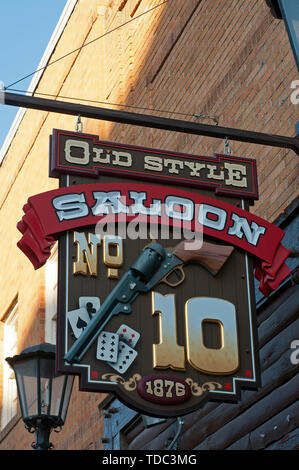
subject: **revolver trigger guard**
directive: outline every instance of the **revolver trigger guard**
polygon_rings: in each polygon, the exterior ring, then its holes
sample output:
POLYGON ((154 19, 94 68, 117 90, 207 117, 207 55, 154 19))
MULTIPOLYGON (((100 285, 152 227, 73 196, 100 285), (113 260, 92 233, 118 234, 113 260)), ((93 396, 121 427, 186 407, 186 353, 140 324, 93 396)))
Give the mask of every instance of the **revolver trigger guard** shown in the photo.
POLYGON ((163 277, 161 281, 162 282, 171 287, 176 287, 180 285, 185 279, 185 273, 182 266, 178 265, 180 266, 177 266, 165 276, 163 277), (181 276, 179 280, 177 282, 171 283, 168 279, 168 278, 173 272, 177 273, 177 271, 179 271, 181 276))

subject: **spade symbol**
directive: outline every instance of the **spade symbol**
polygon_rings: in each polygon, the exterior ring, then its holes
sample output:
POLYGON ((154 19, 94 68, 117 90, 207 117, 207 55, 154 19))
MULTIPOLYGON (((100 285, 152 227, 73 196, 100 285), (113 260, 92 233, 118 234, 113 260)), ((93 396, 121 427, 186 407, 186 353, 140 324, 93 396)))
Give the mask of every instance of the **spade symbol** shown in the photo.
POLYGON ((90 319, 92 318, 92 314, 96 313, 96 309, 94 307, 93 309, 93 304, 90 302, 89 302, 86 304, 86 308, 89 315, 90 319))
POLYGON ((85 330, 84 329, 87 325, 87 323, 80 317, 78 317, 78 320, 76 326, 79 329, 85 330))

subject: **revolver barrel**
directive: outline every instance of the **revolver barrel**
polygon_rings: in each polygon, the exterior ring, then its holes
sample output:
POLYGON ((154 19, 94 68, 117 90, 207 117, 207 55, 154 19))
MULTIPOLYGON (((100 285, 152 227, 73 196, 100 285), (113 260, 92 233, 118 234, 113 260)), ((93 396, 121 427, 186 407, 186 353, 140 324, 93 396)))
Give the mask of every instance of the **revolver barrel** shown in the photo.
MULTIPOLYGON (((131 313, 131 304, 140 293, 149 291, 152 286, 151 281, 159 271, 162 263, 166 256, 166 251, 160 244, 152 243, 146 247, 127 272, 107 297, 88 325, 71 347, 64 357, 65 361, 71 364, 75 362, 79 362, 113 315, 121 313, 131 313)), ((165 275, 164 271, 158 279, 160 279, 165 275)))

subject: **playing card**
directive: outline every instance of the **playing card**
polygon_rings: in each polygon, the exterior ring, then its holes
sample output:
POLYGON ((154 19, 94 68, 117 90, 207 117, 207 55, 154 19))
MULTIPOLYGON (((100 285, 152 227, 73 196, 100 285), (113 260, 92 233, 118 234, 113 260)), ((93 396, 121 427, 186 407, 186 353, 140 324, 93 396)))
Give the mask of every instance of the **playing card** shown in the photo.
POLYGON ((117 331, 118 336, 119 334, 119 339, 124 342, 128 345, 134 348, 138 341, 140 337, 139 333, 128 326, 124 324, 120 326, 120 327, 117 331))
POLYGON ((119 336, 114 333, 102 331, 98 337, 96 357, 100 360, 108 361, 113 363, 117 361, 118 355, 119 336))
POLYGON ((73 310, 68 312, 67 315, 68 320, 70 323, 73 332, 76 338, 78 338, 90 322, 90 317, 88 314, 87 310, 84 308, 78 308, 80 309, 73 310))
POLYGON ((100 299, 97 297, 91 297, 85 296, 79 298, 79 308, 85 308, 87 311, 91 320, 92 316, 99 310, 100 306, 100 299))
POLYGON ((116 362, 115 363, 109 362, 108 363, 111 367, 121 374, 125 373, 135 359, 137 355, 137 352, 132 348, 125 343, 121 341, 119 341, 118 350, 118 357, 116 362))

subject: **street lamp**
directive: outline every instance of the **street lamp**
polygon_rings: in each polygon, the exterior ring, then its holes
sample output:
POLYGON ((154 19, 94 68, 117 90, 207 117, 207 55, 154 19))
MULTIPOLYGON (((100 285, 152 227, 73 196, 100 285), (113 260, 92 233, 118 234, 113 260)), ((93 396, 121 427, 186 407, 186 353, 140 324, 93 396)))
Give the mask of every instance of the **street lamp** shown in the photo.
POLYGON ((36 442, 32 443, 32 447, 37 450, 48 450, 53 447, 49 440, 50 433, 52 429, 61 428, 65 422, 73 384, 74 376, 56 374, 55 346, 47 342, 24 349, 20 354, 5 359, 13 369, 15 374, 22 417, 26 429, 31 433, 36 432, 36 442))
POLYGON ((274 17, 280 19, 284 19, 285 25, 289 38, 298 70, 299 70, 299 4, 298 0, 266 0, 266 2, 271 9, 271 12, 274 17))

